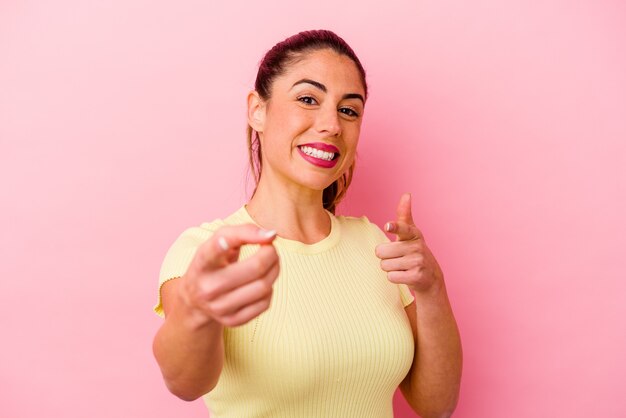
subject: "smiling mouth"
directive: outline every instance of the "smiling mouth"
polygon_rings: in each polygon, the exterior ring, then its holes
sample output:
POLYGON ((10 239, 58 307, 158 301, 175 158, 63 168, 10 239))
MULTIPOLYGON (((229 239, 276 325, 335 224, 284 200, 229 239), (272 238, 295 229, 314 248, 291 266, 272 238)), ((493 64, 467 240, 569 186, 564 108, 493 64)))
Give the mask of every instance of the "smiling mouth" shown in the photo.
POLYGON ((302 146, 298 146, 302 152, 309 156, 326 161, 332 161, 338 158, 340 154, 337 152, 332 152, 324 151, 308 146, 304 145, 302 146))

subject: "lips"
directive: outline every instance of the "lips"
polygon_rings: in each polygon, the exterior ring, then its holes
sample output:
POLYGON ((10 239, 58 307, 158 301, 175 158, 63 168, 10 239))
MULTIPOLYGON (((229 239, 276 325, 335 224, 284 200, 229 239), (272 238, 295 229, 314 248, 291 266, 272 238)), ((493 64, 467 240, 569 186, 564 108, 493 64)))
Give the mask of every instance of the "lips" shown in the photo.
POLYGON ((311 143, 309 144, 305 144, 298 146, 298 151, 303 158, 310 163, 316 166, 324 168, 331 168, 335 166, 339 160, 338 155, 338 149, 334 146, 321 143, 311 143), (335 153, 333 159, 327 160, 323 158, 318 158, 322 155, 308 155, 303 149, 304 147, 309 153, 308 149, 314 149, 320 153, 335 153))
POLYGON ((298 145, 299 147, 306 146, 328 152, 330 152, 334 153, 338 155, 339 153, 339 149, 331 144, 327 144, 318 142, 313 142, 315 143, 310 143, 302 144, 298 145))

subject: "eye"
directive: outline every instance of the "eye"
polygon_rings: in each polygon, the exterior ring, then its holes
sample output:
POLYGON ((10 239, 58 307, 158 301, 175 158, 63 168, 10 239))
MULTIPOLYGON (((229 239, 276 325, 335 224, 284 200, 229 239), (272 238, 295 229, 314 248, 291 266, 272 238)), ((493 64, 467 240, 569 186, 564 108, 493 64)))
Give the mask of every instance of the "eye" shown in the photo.
POLYGON ((317 103, 316 99, 311 96, 301 96, 296 99, 308 105, 313 105, 317 104, 317 103))
POLYGON ((353 109, 348 107, 344 107, 339 109, 340 112, 350 117, 355 118, 359 116, 359 114, 353 109))

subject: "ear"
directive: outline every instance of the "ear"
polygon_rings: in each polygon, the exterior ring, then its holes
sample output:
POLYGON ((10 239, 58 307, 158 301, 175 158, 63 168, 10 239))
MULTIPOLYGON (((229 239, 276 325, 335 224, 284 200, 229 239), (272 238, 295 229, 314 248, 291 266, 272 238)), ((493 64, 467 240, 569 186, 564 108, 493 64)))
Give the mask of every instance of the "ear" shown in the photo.
POLYGON ((259 95, 258 92, 253 90, 249 92, 247 99, 248 110, 247 112, 248 124, 257 132, 263 132, 264 125, 265 121, 265 111, 266 107, 264 102, 259 95))

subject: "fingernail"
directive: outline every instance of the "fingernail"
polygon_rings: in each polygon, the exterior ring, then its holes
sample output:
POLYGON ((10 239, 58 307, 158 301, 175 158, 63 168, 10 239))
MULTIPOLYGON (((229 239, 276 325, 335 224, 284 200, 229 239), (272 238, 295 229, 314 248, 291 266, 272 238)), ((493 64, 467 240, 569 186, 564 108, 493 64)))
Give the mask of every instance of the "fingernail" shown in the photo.
POLYGON ((389 232, 392 230, 392 224, 390 223, 386 223, 385 225, 385 229, 388 233, 389 232))
POLYGON ((275 234, 276 236, 276 231, 274 230, 261 230, 263 229, 259 230, 259 235, 263 237, 264 238, 269 238, 274 236, 275 234))
POLYGON ((226 240, 223 236, 219 236, 217 242, 218 240, 218 244, 224 251, 228 250, 229 246, 227 241, 226 240))

